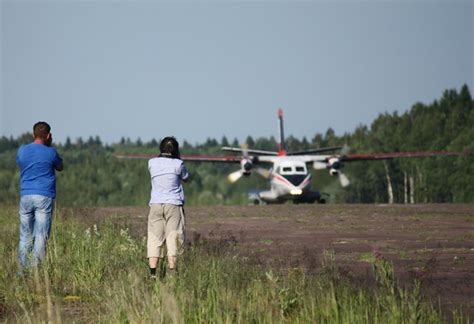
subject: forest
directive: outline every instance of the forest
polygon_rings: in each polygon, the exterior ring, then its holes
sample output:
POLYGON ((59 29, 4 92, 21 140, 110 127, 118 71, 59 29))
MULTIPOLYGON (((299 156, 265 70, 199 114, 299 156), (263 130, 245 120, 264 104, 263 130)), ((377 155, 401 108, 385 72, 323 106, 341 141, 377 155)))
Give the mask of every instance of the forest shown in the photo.
MULTIPOLYGON (((299 139, 290 135, 286 140, 287 150, 294 151, 329 146, 349 146, 351 153, 374 153, 416 151, 464 150, 467 154, 460 156, 408 158, 390 160, 346 163, 343 170, 351 181, 351 185, 345 188, 340 187, 337 177, 331 177, 326 170, 313 171, 312 189, 323 192, 331 203, 419 203, 474 202, 474 102, 466 84, 459 89, 446 89, 441 97, 429 104, 415 103, 407 112, 382 113, 369 125, 359 125, 355 130, 339 136, 330 127, 323 134, 316 131, 313 137, 299 139)), ((64 206, 147 206, 150 193, 150 181, 146 160, 118 160, 114 154, 141 153, 158 154, 158 138, 145 143, 140 139, 121 138, 118 143, 106 144, 97 136, 86 139, 78 138, 73 141, 69 138, 63 143, 54 143, 64 161, 65 171, 57 174, 57 204, 64 206)), ((191 182, 185 185, 186 204, 191 205, 247 204, 249 191, 268 188, 268 181, 254 174, 233 184, 228 182, 227 175, 237 169, 238 165, 186 162, 191 175, 191 182)), ((0 203, 17 203, 19 195, 19 170, 14 161, 18 147, 32 141, 30 131, 26 132, 17 138, 4 136, 0 138, 0 203)), ((221 146, 237 146, 241 144, 224 136, 221 140, 208 138, 206 142, 193 145, 186 141, 181 142, 181 154, 206 155, 217 154, 222 155, 221 146)), ((268 150, 276 150, 277 145, 274 137, 253 138, 250 134, 245 141, 249 148, 268 150)))

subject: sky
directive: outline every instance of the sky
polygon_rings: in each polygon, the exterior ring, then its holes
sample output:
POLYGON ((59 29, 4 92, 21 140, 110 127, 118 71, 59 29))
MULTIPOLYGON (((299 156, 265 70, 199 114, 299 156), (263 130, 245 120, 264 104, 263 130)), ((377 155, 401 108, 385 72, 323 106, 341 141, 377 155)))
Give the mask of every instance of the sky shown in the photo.
POLYGON ((359 125, 368 125, 381 113, 404 112, 417 102, 430 103, 440 97, 444 90, 468 85, 472 93, 474 85, 474 1, 448 0, 398 1, 49 1, 0 0, 0 136, 15 136, 30 131, 35 121, 44 120, 51 124, 54 139, 63 143, 68 135, 74 141, 79 137, 99 136, 105 143, 114 143, 125 137, 147 141, 171 135, 194 144, 204 142, 208 137, 244 140, 249 135, 255 138, 277 136, 277 108, 283 108, 286 134, 310 139, 317 133, 324 133, 330 126, 338 135, 353 131, 359 125))

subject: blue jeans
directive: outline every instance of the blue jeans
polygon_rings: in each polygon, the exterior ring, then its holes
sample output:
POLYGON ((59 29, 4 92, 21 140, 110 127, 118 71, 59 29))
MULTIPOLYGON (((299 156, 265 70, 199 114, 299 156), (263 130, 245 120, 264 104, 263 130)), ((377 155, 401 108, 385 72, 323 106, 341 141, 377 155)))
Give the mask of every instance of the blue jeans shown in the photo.
POLYGON ((21 197, 19 206, 20 224, 20 233, 19 252, 18 259, 20 268, 26 269, 37 266, 37 264, 43 260, 45 254, 47 242, 50 234, 52 219, 52 213, 55 199, 40 195, 26 195, 21 197), (31 260, 29 260, 29 255, 32 251, 31 260))

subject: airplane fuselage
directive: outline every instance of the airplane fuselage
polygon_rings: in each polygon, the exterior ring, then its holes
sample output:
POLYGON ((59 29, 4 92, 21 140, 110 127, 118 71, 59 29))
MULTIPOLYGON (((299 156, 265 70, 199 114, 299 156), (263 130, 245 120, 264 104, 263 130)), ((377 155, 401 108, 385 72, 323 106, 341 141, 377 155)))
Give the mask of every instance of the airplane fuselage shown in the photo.
POLYGON ((287 200, 291 200, 297 202, 314 202, 320 199, 320 194, 311 190, 310 187, 312 177, 310 171, 309 173, 305 161, 298 157, 280 156, 274 160, 274 163, 269 175, 270 185, 270 190, 259 192, 259 198, 263 201, 269 203, 280 203, 287 200))

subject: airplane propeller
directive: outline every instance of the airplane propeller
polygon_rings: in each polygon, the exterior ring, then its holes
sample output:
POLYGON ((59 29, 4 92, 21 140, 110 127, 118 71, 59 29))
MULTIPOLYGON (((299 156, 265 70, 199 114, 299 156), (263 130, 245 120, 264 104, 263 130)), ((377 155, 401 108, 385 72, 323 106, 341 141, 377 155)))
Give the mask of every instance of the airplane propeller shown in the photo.
POLYGON ((331 176, 336 176, 337 174, 340 183, 342 187, 347 187, 350 183, 349 179, 348 178, 345 174, 341 172, 340 167, 341 169, 341 165, 339 161, 339 160, 329 165, 330 169, 329 173, 330 173, 331 176))
POLYGON ((244 173, 241 169, 238 170, 229 174, 228 177, 229 182, 233 183, 240 179, 244 173))
POLYGON ((347 144, 348 143, 345 143, 342 148, 341 151, 341 155, 343 156, 349 154, 351 149, 350 148, 347 144))
MULTIPOLYGON (((342 165, 339 162, 338 177, 339 181, 342 187, 347 187, 350 183, 350 181, 346 175, 340 171, 340 169, 342 165)), ((345 143, 342 148, 341 151, 341 155, 344 156, 350 153, 350 147, 345 143)))
MULTIPOLYGON (((233 183, 240 179, 243 175, 250 175, 251 171, 247 171, 240 169, 238 170, 233 172, 229 174, 227 178, 228 178, 229 182, 233 183)), ((261 176, 266 179, 270 179, 271 171, 267 169, 261 168, 255 168, 255 172, 256 172, 261 176)))
POLYGON ((347 187, 350 183, 350 182, 347 176, 341 172, 339 172, 338 175, 339 180, 342 187, 347 187))
POLYGON ((317 161, 313 162, 313 168, 316 170, 330 169, 329 170, 330 175, 335 176, 337 175, 340 183, 342 187, 347 187, 350 183, 348 177, 340 170, 342 166, 341 160, 341 156, 347 155, 350 150, 349 146, 346 144, 342 147, 340 156, 331 157, 325 162, 321 161, 317 161))
POLYGON ((241 167, 240 169, 229 174, 228 177, 229 182, 233 183, 240 179, 243 175, 250 175, 253 165, 251 158, 249 158, 248 152, 247 145, 242 145, 242 155, 243 157, 241 161, 240 160, 241 167))
MULTIPOLYGON (((258 167, 259 168, 254 168, 253 163, 254 162, 253 158, 249 156, 249 153, 246 145, 242 145, 242 158, 240 162, 241 167, 240 169, 229 174, 228 177, 229 182, 233 183, 240 179, 243 176, 247 176, 251 174, 252 170, 254 170, 261 176, 266 179, 270 179, 271 171, 267 169, 258 167)), ((252 151, 255 152, 255 150, 252 151)))
POLYGON ((261 168, 256 168, 255 171, 261 176, 266 179, 269 179, 271 175, 271 171, 269 169, 261 168))

